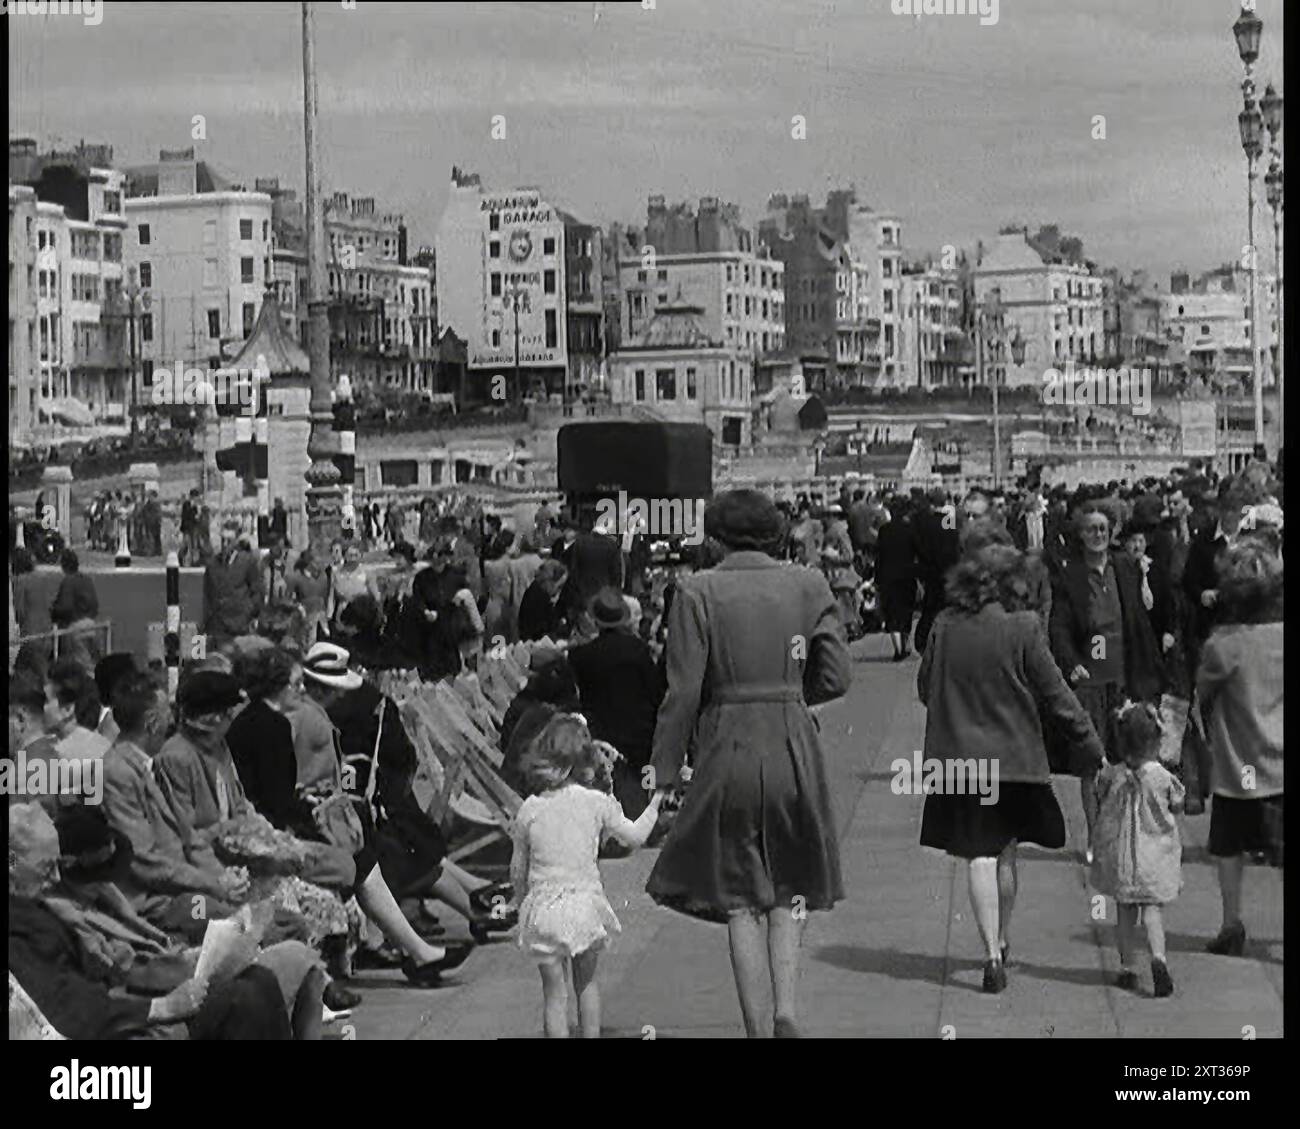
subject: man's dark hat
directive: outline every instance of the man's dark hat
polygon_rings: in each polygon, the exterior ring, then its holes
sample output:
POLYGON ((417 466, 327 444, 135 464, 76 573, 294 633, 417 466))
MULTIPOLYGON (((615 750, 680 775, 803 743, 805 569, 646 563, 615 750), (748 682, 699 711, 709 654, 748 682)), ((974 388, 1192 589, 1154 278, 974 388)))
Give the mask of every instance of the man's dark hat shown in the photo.
POLYGON ((194 673, 181 682, 178 691, 178 703, 183 714, 190 717, 197 717, 218 713, 239 705, 243 699, 238 681, 231 675, 222 672, 202 670, 194 673))
POLYGON ((129 838, 110 826, 102 810, 84 805, 77 805, 60 810, 55 822, 60 844, 60 873, 71 883, 118 882, 127 876, 133 856, 133 849, 129 838))

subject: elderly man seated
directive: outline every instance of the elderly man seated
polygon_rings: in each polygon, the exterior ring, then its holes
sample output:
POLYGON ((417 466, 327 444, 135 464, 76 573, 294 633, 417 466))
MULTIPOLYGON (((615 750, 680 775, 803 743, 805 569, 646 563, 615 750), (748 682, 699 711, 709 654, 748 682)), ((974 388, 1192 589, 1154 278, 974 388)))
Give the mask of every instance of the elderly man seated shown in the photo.
POLYGON ((8 933, 9 971, 52 1027, 69 1039, 185 1038, 226 1040, 320 1038, 324 976, 314 952, 293 940, 265 948, 248 963, 211 978, 194 979, 198 949, 183 950, 135 915, 112 881, 128 873, 132 859, 129 840, 111 831, 99 811, 84 807, 61 812, 59 830, 39 805, 23 805, 10 809, 8 933))
POLYGON ((165 740, 170 719, 166 698, 148 675, 138 672, 125 677, 115 690, 114 717, 120 735, 104 756, 104 810, 110 824, 133 845, 132 863, 119 885, 133 907, 155 926, 195 941, 200 941, 208 920, 229 916, 248 893, 248 874, 221 865, 209 851, 203 851, 190 841, 185 827, 179 822, 152 772, 153 760, 165 740))

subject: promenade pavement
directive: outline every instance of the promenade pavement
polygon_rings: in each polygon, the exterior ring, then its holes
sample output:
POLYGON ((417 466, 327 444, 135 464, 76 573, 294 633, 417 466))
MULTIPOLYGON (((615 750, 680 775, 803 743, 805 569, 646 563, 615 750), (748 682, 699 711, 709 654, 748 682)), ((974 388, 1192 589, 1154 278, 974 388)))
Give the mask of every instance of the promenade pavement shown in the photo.
MULTIPOLYGON (((1203 948, 1219 925, 1219 896, 1213 865, 1204 852, 1209 815, 1184 818, 1184 891, 1166 911, 1170 969, 1178 989, 1172 999, 1154 1000, 1144 957, 1139 995, 1115 988, 1114 903, 1097 920, 1081 857, 1083 822, 1076 781, 1057 777, 1055 785, 1069 824, 1070 849, 1057 852, 1022 846, 1008 990, 996 997, 980 992, 982 953, 967 894, 965 864, 917 845, 923 797, 893 794, 891 762, 920 748, 925 714, 915 695, 916 660, 887 662, 887 643, 879 635, 855 644, 855 682, 846 698, 819 709, 843 859, 846 900, 830 913, 811 913, 805 933, 800 988, 801 1025, 807 1037, 987 1038, 992 1037, 1071 1038, 1264 1037, 1282 1035, 1282 877, 1280 871, 1251 865, 1246 874, 1245 920, 1251 936, 1245 958, 1211 957, 1203 948)), ((601 864, 608 892, 624 931, 600 965, 606 1038, 735 1038, 742 1033, 723 927, 696 922, 653 905, 643 887, 658 852, 646 850, 601 864)), ((438 990, 407 988, 399 973, 360 973, 364 1001, 332 1036, 362 1039, 471 1039, 540 1036, 541 996, 538 973, 508 937, 481 948, 438 990)), ((440 914, 452 937, 465 935, 453 910, 440 914)))

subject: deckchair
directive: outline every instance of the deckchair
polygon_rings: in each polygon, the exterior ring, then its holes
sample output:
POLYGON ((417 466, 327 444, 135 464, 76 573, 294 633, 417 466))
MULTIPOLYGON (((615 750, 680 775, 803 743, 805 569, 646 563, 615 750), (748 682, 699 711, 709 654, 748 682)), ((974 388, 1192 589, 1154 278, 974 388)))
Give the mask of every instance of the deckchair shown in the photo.
POLYGON ((65 1041, 67 1037, 59 1033, 45 1017, 36 1004, 21 986, 11 970, 9 976, 9 1019, 8 1036, 10 1040, 37 1041, 65 1041))

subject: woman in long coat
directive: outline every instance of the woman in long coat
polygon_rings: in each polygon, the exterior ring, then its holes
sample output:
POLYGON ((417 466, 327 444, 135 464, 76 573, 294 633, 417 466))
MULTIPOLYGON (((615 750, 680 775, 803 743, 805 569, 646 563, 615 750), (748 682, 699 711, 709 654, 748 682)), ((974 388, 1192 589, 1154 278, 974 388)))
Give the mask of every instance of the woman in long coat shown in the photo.
POLYGON ((879 595, 885 631, 890 635, 896 661, 901 661, 909 656, 917 592, 918 573, 915 530, 912 520, 910 498, 900 497, 890 502, 889 520, 880 527, 877 537, 875 579, 879 595))
POLYGON ((784 524, 773 502, 757 491, 739 490, 723 494, 706 512, 705 532, 723 545, 727 555, 715 568, 683 579, 673 600, 667 634, 667 693, 658 716, 653 749, 654 778, 660 788, 672 787, 689 747, 693 748, 691 785, 646 888, 658 903, 706 921, 727 922, 732 962, 746 1030, 750 1037, 795 1037, 795 986, 803 910, 826 910, 843 897, 838 847, 816 723, 808 706, 843 696, 851 680, 851 662, 835 600, 822 574, 776 561, 784 524), (768 1013, 769 983, 776 1015, 768 1013))

